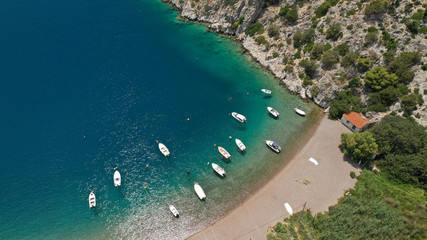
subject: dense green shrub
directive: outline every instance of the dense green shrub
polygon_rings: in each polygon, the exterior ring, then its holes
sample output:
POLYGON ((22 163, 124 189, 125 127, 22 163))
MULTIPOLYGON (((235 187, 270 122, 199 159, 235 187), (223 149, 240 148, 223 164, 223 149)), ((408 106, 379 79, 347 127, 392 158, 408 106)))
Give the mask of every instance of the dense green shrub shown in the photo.
POLYGON ((331 101, 329 113, 329 118, 334 120, 342 118, 342 114, 350 112, 350 108, 352 107, 352 110, 356 112, 360 112, 362 109, 362 105, 361 98, 353 93, 349 88, 348 90, 341 92, 339 92, 335 98, 331 101))
POLYGON ((285 7, 280 8, 279 15, 280 16, 285 17, 289 11, 290 9, 290 5, 288 4, 286 4, 285 7))
POLYGON ((339 54, 335 51, 331 50, 327 50, 323 55, 321 59, 321 61, 323 65, 322 67, 326 69, 331 69, 335 64, 339 62, 339 54))
POLYGON ((414 78, 415 74, 410 68, 415 65, 420 63, 421 59, 421 54, 418 52, 403 52, 397 57, 396 57, 389 63, 388 68, 390 72, 394 73, 398 76, 399 80, 399 82, 407 84, 414 78))
POLYGON ((264 36, 257 36, 255 39, 256 43, 259 45, 263 44, 266 45, 268 44, 268 42, 265 38, 264 36))
POLYGON ((420 22, 417 20, 413 20, 415 21, 410 21, 406 23, 406 26, 409 31, 415 34, 417 34, 419 30, 420 22))
POLYGON ((378 38, 378 31, 373 31, 375 32, 368 32, 365 36, 365 46, 368 46, 377 42, 378 38))
POLYGON ((357 62, 357 67, 359 70, 359 71, 363 72, 367 71, 372 67, 372 63, 369 58, 361 57, 360 57, 357 62))
POLYGON ((324 47, 322 43, 315 43, 312 48, 311 52, 310 53, 312 58, 317 59, 323 54, 323 49, 324 47))
POLYGON ((316 72, 319 66, 317 63, 317 61, 313 60, 303 59, 299 64, 300 66, 304 68, 304 70, 305 74, 311 78, 314 78, 316 72))
POLYGON ((256 21, 256 22, 250 24, 246 30, 247 31, 245 31, 247 35, 252 36, 257 35, 255 34, 260 34, 264 33, 264 27, 260 22, 256 21))
POLYGON ((298 19, 298 11, 296 7, 294 7, 290 9, 285 16, 285 18, 287 21, 291 23, 295 23, 298 19))
POLYGON ((356 77, 353 77, 349 82, 348 87, 351 88, 356 88, 361 86, 362 85, 362 81, 361 83, 360 78, 356 77))
POLYGON ((391 36, 387 31, 386 33, 384 30, 382 39, 385 46, 388 50, 396 48, 396 47, 398 43, 398 41, 391 37, 391 36))
POLYGON ((385 156, 383 160, 378 160, 377 165, 385 172, 386 172, 394 178, 399 179, 401 182, 414 184, 421 187, 427 183, 427 174, 426 167, 427 151, 423 151, 425 152, 415 154, 401 155, 390 154, 385 156))
POLYGON ((269 37, 273 37, 279 35, 279 30, 280 30, 279 26, 272 24, 274 25, 271 25, 269 26, 267 32, 268 30, 268 33, 269 37))
POLYGON ((326 32, 326 39, 329 39, 335 41, 339 39, 342 35, 341 30, 341 25, 339 23, 335 23, 330 26, 326 32))
POLYGON ((365 11, 365 15, 370 18, 375 18, 380 16, 384 13, 385 13, 388 2, 388 0, 371 0, 369 4, 366 6, 365 11))
POLYGON ((364 81, 366 86, 370 88, 375 91, 379 91, 388 87, 397 85, 398 81, 398 77, 393 73, 389 73, 385 67, 376 67, 366 73, 366 76, 364 81))
POLYGON ((294 34, 293 39, 293 44, 295 48, 299 48, 301 46, 309 43, 312 42, 315 36, 315 31, 313 28, 309 28, 304 31, 299 30, 294 34))
POLYGON ((399 89, 398 89, 393 86, 390 86, 378 92, 374 92, 369 94, 368 101, 369 105, 368 110, 370 111, 383 112, 387 110, 390 105, 397 101, 400 95, 401 95, 399 89))
POLYGON ((343 43, 335 47, 335 50, 340 54, 338 55, 344 56, 349 50, 349 45, 347 43, 343 43))
POLYGON ((326 15, 328 11, 331 6, 331 4, 327 1, 326 1, 320 5, 314 12, 316 17, 319 18, 326 15))
POLYGON ((347 68, 356 65, 357 61, 358 57, 359 59, 359 54, 358 54, 354 52, 347 52, 341 59, 341 65, 345 68, 347 68))
POLYGON ((371 160, 373 155, 378 152, 378 146, 374 137, 372 133, 368 131, 360 133, 341 133, 341 143, 345 154, 351 157, 351 159, 357 163, 360 162, 366 162, 371 160))
POLYGON ((402 100, 402 109, 407 112, 411 112, 417 109, 417 105, 418 99, 417 95, 413 93, 402 97, 401 102, 402 100))

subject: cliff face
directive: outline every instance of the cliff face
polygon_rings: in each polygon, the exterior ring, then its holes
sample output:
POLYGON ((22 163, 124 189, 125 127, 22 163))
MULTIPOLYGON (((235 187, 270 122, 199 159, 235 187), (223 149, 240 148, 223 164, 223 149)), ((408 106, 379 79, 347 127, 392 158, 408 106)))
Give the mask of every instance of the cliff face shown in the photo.
MULTIPOLYGON (((421 3, 415 4, 407 0, 382 0, 391 6, 393 4, 393 14, 385 12, 377 18, 368 18, 365 11, 369 2, 364 3, 344 0, 336 1, 328 7, 327 12, 321 16, 315 10, 326 4, 325 0, 276 1, 270 0, 267 5, 265 0, 167 0, 181 11, 181 16, 191 20, 209 23, 209 28, 220 33, 233 35, 242 42, 244 48, 262 65, 267 68, 279 79, 284 83, 289 90, 298 94, 303 98, 310 98, 318 105, 324 108, 328 107, 336 93, 345 89, 353 77, 365 78, 365 72, 359 70, 355 67, 344 67, 339 62, 330 68, 325 67, 322 61, 315 60, 319 66, 308 80, 300 61, 313 58, 307 45, 295 46, 295 35, 308 29, 314 29, 314 34, 309 41, 317 43, 332 49, 344 43, 348 45, 348 50, 356 53, 361 57, 365 57, 371 60, 371 68, 384 65, 384 59, 383 54, 389 50, 381 39, 381 33, 387 32, 396 40, 397 44, 393 49, 397 55, 402 52, 419 52, 423 54, 421 62, 427 63, 427 38, 425 33, 412 34, 408 32, 406 24, 413 14, 425 10, 421 3), (294 22, 289 22, 281 11, 286 5, 290 8, 298 8, 298 19, 294 22), (245 33, 249 25, 257 21, 263 25, 264 31, 251 36, 245 33), (327 37, 327 30, 336 23, 341 27, 338 39, 331 39, 327 37), (373 27, 381 30, 373 43, 367 44, 366 36, 369 29, 373 27), (274 27, 279 30, 271 34, 269 29, 274 27), (260 36, 264 38, 262 42, 260 36)), ((417 65, 411 68, 415 75, 408 85, 411 90, 417 89, 425 103, 419 102, 417 109, 411 113, 417 116, 416 120, 423 125, 427 126, 427 71, 421 70, 421 65, 417 65)), ((401 103, 399 99, 386 112, 394 111, 401 112, 401 103)), ((359 88, 359 93, 362 99, 366 102, 369 91, 359 88)), ((369 117, 378 119, 386 113, 370 112, 369 117)), ((426 19, 422 19, 421 26, 425 26, 426 19)))

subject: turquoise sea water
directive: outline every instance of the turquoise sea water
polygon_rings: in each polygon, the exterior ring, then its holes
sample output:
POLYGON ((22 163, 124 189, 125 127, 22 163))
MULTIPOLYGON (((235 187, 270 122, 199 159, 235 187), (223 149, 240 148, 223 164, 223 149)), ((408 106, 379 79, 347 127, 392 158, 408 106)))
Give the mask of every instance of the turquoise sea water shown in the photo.
POLYGON ((183 239, 225 214, 266 181, 285 163, 282 158, 298 144, 296 140, 309 122, 309 118, 301 118, 292 111, 295 106, 309 113, 313 108, 282 88, 272 76, 242 54, 238 43, 208 31, 201 25, 177 20, 177 12, 158 1, 139 0, 45 1, 16 0, 0 2, 2 36, 0 40, 0 105, 2 113, 0 120, 0 194, 0 239, 183 239), (264 145, 265 138, 275 140, 281 145, 284 152, 277 156, 264 145), (200 202, 192 189, 195 181, 203 187, 208 198, 206 202, 200 202), (227 177, 221 180, 207 163, 216 162, 227 170, 227 177), (114 188, 112 176, 115 166, 121 171, 123 186, 119 189, 114 188), (232 155, 231 162, 222 161, 214 144, 225 147, 232 155), (156 144, 157 139, 167 145, 172 155, 167 159, 161 155, 156 144), (87 201, 90 190, 96 193, 98 206, 96 210, 89 210, 87 201), (238 123, 229 115, 233 111, 244 114, 249 121, 245 124, 238 123), (234 143, 236 137, 242 140, 249 150, 243 155, 239 153, 234 143), (275 108, 282 114, 278 120, 271 118, 266 111, 267 105, 275 108), (174 204, 182 215, 176 220, 169 211, 168 204, 174 204), (269 99, 261 93, 260 88, 272 89, 274 95, 269 99))

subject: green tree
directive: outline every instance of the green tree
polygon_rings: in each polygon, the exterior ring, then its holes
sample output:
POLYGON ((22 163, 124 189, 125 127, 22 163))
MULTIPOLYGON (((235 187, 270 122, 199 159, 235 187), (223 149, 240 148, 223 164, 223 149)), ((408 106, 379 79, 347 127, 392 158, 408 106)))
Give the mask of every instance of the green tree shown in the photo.
POLYGON ((356 133, 343 133, 341 136, 341 142, 344 149, 344 153, 351 157, 352 160, 356 162, 366 162, 371 160, 373 155, 378 152, 378 146, 374 137, 372 133, 368 131, 360 133, 354 132, 356 133))
POLYGON ((272 24, 274 25, 270 25, 268 28, 268 33, 269 37, 273 37, 279 35, 279 26, 272 24))
POLYGON ((397 85, 398 81, 398 77, 395 74, 391 73, 393 74, 388 73, 386 68, 384 67, 376 67, 366 73, 365 81, 365 85, 375 91, 379 91, 388 87, 397 85))
POLYGON ((402 106, 403 110, 407 112, 411 112, 417 109, 417 105, 418 99, 416 94, 413 93, 402 97, 401 102, 402 100, 402 106))
POLYGON ((357 62, 357 67, 359 70, 359 71, 363 72, 367 71, 372 67, 372 63, 369 58, 361 57, 360 57, 357 62))
POLYGON ((285 7, 280 8, 279 15, 279 16, 284 17, 286 16, 290 9, 290 5, 288 4, 286 4, 285 7))
POLYGON ((375 18, 380 16, 384 13, 385 13, 388 2, 388 0, 371 0, 369 4, 369 5, 366 6, 365 11, 365 15, 370 18, 375 18))
POLYGON ((256 21, 256 22, 250 24, 246 30, 245 32, 250 36, 253 36, 257 34, 261 34, 264 33, 264 27, 260 22, 256 21))
POLYGON ((334 23, 336 24, 331 25, 326 32, 326 39, 329 39, 335 41, 339 39, 342 35, 341 30, 341 25, 338 23, 334 23))
POLYGON ((321 59, 322 65, 323 63, 323 68, 327 69, 331 69, 335 64, 339 62, 339 56, 337 52, 332 50, 327 50, 323 55, 321 59))
POLYGON ((315 43, 313 46, 313 47, 310 53, 312 58, 317 59, 323 54, 323 47, 324 47, 322 43, 315 43))
POLYGON ((416 154, 398 155, 392 154, 386 155, 385 158, 377 161, 377 166, 383 171, 390 175, 394 178, 399 180, 404 183, 408 183, 416 185, 420 187, 425 187, 427 183, 427 170, 426 166, 427 162, 427 151, 416 154))
POLYGON ((344 56, 349 50, 349 45, 347 43, 343 43, 335 47, 335 50, 340 54, 338 55, 344 56))
POLYGON ((381 121, 368 131, 373 133, 377 143, 379 146, 379 152, 384 155, 393 154, 399 155, 404 154, 415 154, 420 152, 427 143, 427 134, 422 127, 415 122, 409 120, 398 116, 389 115, 384 117, 381 121))
POLYGON ((361 98, 353 93, 349 88, 348 90, 341 92, 339 92, 335 98, 331 101, 329 113, 329 118, 332 119, 340 119, 344 113, 349 113, 352 106, 352 110, 356 112, 360 112, 362 109, 362 105, 361 98))
POLYGON ((310 78, 314 78, 314 77, 319 66, 317 63, 317 61, 313 60, 303 59, 305 60, 301 61, 299 65, 303 67, 306 75, 310 77, 310 78))
POLYGON ((351 67, 357 63, 357 60, 359 56, 359 54, 349 51, 351 52, 347 52, 341 59, 341 65, 345 68, 351 67))
POLYGON ((290 9, 287 13, 285 17, 286 20, 291 23, 295 23, 298 19, 298 11, 296 7, 294 7, 290 9))
POLYGON ((372 44, 377 42, 378 38, 378 31, 374 31, 376 32, 368 32, 365 36, 365 46, 368 46, 372 44))

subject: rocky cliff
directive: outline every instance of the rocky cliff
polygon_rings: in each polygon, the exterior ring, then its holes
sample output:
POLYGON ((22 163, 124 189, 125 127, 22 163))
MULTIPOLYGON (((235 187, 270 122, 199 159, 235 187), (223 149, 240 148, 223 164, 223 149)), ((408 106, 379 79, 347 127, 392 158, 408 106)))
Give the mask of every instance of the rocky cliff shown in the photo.
MULTIPOLYGON (((167 0, 181 11, 181 16, 196 21, 208 23, 209 28, 217 32, 234 36, 241 41, 244 48, 262 65, 270 70, 291 91, 298 94, 303 98, 310 98, 319 106, 327 108, 337 93, 349 87, 350 80, 356 77, 362 80, 362 85, 355 87, 365 104, 368 104, 370 89, 362 87, 366 71, 386 64, 384 54, 392 52, 397 56, 402 52, 418 52, 422 54, 420 63, 410 67, 414 75, 408 84, 410 90, 421 96, 416 107, 411 113, 419 123, 427 127, 427 65, 421 64, 427 62, 427 30, 425 14, 427 1, 389 0, 354 1, 346 0, 284 0, 167 0), (347 59, 346 63, 332 60, 332 67, 322 54, 330 49, 342 49, 344 45, 345 51, 356 53, 357 57, 347 59), (360 70, 357 63, 361 59, 369 59, 369 69, 360 70), (304 63, 311 59, 316 68, 308 73, 304 63), (261 24, 263 28, 258 31, 247 31, 254 23, 261 24), (315 57, 312 49, 321 46, 320 56, 315 57), (291 9, 297 11, 297 18, 293 19, 289 13, 291 9), (414 33, 410 21, 414 21, 419 32, 414 33), (331 32, 332 27, 339 28, 339 31, 331 32), (348 60, 355 62, 349 65, 348 60)), ((373 111, 366 114, 373 119, 377 119, 391 111, 403 113, 402 102, 399 98, 382 113, 373 111)), ((344 59, 344 54, 337 59, 344 59)))

